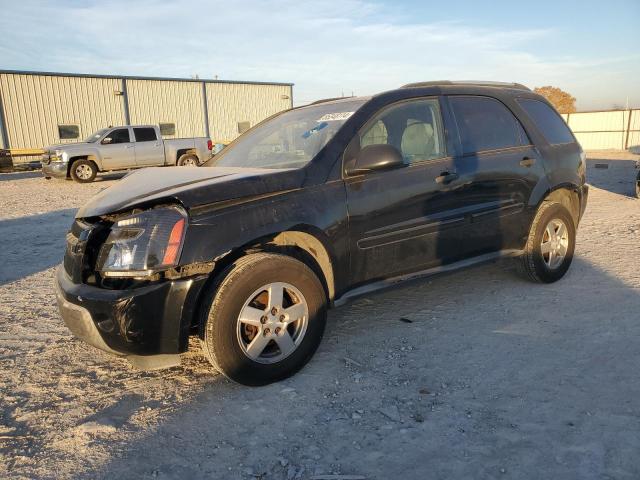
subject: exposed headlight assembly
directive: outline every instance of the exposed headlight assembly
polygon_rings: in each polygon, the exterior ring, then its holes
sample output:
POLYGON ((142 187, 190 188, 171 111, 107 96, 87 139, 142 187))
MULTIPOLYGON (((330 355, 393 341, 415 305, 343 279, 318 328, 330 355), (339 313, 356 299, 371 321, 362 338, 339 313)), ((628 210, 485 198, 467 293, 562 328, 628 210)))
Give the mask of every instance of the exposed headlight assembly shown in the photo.
POLYGON ((110 232, 98 255, 96 270, 106 277, 144 277, 153 275, 159 271, 174 267, 178 264, 186 229, 187 214, 179 207, 162 207, 145 211, 119 219, 111 227, 110 232))

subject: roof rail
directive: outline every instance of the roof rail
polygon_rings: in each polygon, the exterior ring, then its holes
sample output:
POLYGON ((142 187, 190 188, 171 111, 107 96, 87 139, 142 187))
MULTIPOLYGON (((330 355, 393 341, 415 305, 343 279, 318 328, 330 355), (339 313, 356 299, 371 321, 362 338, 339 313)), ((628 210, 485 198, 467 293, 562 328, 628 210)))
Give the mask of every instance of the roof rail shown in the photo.
POLYGON ((317 100, 313 102, 308 104, 309 105, 314 105, 328 102, 345 99, 352 98, 354 97, 335 97, 333 98, 329 98, 317 100))
POLYGON ((510 88, 522 90, 531 91, 529 88, 524 85, 519 83, 515 83, 491 81, 456 81, 445 80, 441 81, 432 81, 411 83, 402 86, 401 88, 417 88, 435 86, 451 85, 470 86, 482 86, 495 87, 510 88))

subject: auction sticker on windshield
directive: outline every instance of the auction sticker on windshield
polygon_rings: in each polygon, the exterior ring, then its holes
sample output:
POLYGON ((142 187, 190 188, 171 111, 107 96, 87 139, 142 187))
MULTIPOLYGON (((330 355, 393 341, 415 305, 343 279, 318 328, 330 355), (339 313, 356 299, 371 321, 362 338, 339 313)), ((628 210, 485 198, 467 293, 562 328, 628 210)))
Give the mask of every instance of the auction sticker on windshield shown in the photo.
POLYGON ((355 112, 340 112, 338 113, 330 113, 323 115, 319 120, 318 118, 317 122, 340 121, 348 119, 355 112))

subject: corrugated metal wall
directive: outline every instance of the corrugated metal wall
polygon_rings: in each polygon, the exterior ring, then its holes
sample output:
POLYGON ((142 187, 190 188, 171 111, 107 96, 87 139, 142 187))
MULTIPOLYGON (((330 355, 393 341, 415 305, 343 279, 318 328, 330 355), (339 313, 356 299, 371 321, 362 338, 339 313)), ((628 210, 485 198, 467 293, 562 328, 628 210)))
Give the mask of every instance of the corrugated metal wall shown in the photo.
MULTIPOLYGON (((2 145, 2 135, 0 135, 0 147, 38 149, 53 144, 80 141, 98 129, 113 125, 127 124, 127 107, 131 124, 148 124, 175 123, 175 137, 206 136, 208 127, 211 139, 218 140, 230 140, 238 136, 237 122, 248 121, 252 126, 272 114, 292 107, 292 86, 285 84, 253 83, 229 83, 206 80, 150 79, 126 77, 108 77, 81 75, 0 71, 0 100, 4 113, 4 125, 0 125, 0 133, 6 131, 7 145, 2 145), (80 134, 78 139, 60 140, 58 125, 78 125, 80 134)), ((29 161, 29 157, 13 158, 18 162, 29 161)))
POLYGON ((47 76, 20 74, 0 74, 0 89, 9 144, 13 148, 41 148, 49 144, 70 142, 78 140, 59 140, 58 125, 63 124, 79 125, 80 129, 80 137, 84 138, 96 130, 109 125, 116 125, 124 123, 123 97, 114 95, 114 90, 121 90, 121 82, 117 79, 83 77, 47 76))
POLYGON ((612 111, 580 112, 562 115, 580 143, 585 150, 625 149, 640 145, 640 110, 616 110, 612 111))
POLYGON ((206 90, 210 135, 214 141, 226 141, 235 139, 239 135, 238 128, 238 123, 248 121, 251 127, 269 116, 292 106, 292 87, 284 85, 260 85, 238 84, 206 83, 206 90))
POLYGON ((204 104, 202 96, 202 83, 191 82, 136 80, 126 80, 126 85, 129 101, 130 120, 132 124, 144 124, 175 123, 175 135, 168 138, 179 137, 205 136, 205 121, 204 104))

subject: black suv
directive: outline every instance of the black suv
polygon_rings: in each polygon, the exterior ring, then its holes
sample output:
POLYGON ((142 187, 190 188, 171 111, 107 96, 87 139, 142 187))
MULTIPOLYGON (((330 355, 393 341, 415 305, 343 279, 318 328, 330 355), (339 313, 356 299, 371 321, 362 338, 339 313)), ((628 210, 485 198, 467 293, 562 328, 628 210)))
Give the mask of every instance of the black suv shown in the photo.
POLYGON ((536 282, 552 282, 562 278, 572 261, 577 226, 586 205, 585 154, 562 119, 545 99, 519 84, 432 82, 410 85, 370 97, 326 100, 277 114, 252 128, 202 167, 150 168, 132 174, 100 193, 79 210, 67 238, 67 251, 56 281, 60 312, 71 331, 94 347, 125 357, 144 369, 176 365, 192 334, 199 336, 208 359, 229 378, 250 385, 264 384, 290 376, 308 361, 322 340, 327 308, 363 293, 420 275, 439 272, 504 255, 515 256, 524 274, 536 282))

